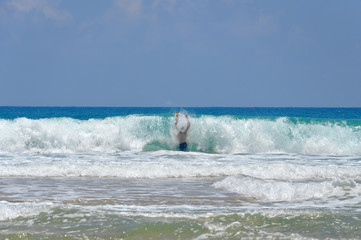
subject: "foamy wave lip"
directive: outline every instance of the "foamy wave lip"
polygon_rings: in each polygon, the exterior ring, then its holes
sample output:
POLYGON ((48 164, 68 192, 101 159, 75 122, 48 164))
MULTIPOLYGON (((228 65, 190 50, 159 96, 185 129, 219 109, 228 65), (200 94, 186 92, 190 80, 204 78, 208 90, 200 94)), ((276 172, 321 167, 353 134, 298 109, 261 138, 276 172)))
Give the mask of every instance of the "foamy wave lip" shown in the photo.
POLYGON ((256 153, 274 153, 278 152, 315 154, 361 154, 361 149, 359 143, 361 138, 360 133, 352 127, 340 123, 326 122, 322 123, 312 122, 308 123, 296 122, 292 122, 288 117, 281 117, 274 120, 266 119, 236 119, 229 117, 223 117, 203 116, 194 123, 190 133, 191 137, 191 141, 197 144, 197 149, 205 151, 211 149, 218 153, 235 153, 239 152, 256 153))
MULTIPOLYGON (((25 153, 92 153, 98 151, 112 153, 119 151, 133 151, 176 150, 177 146, 176 134, 174 130, 174 117, 129 115, 122 117, 111 117, 103 119, 78 120, 69 118, 32 119, 22 118, 11 120, 0 119, 0 152, 25 153)), ((360 142, 361 138, 361 133, 358 128, 335 122, 311 123, 294 122, 285 117, 274 119, 239 119, 227 116, 203 116, 192 118, 188 138, 189 148, 193 151, 220 153, 294 153, 317 154, 361 154, 360 142)))
POLYGON ((79 120, 68 118, 30 119, 24 118, 20 118, 12 120, 6 120, 0 119, 0 151, 6 152, 43 153, 74 153, 95 152, 100 151, 105 152, 128 151, 142 151, 145 145, 151 142, 163 142, 167 147, 169 136, 169 130, 172 125, 169 119, 159 116, 138 116, 133 115, 124 117, 113 117, 102 119, 79 120))
POLYGON ((13 203, 5 201, 0 201, 0 221, 3 221, 15 219, 19 217, 29 217, 38 215, 43 212, 49 212, 54 206, 54 204, 49 202, 45 203, 34 203, 30 202, 18 203, 13 203))
MULTIPOLYGON (((297 201, 304 201, 318 199, 335 196, 344 196, 346 187, 346 191, 356 187, 356 183, 352 180, 338 180, 330 181, 298 183, 290 182, 283 182, 270 180, 266 181, 247 177, 242 178, 231 176, 215 183, 214 182, 214 187, 224 189, 228 191, 237 193, 245 197, 257 200, 257 201, 272 202, 297 201)), ((358 186, 354 191, 361 191, 358 186)))

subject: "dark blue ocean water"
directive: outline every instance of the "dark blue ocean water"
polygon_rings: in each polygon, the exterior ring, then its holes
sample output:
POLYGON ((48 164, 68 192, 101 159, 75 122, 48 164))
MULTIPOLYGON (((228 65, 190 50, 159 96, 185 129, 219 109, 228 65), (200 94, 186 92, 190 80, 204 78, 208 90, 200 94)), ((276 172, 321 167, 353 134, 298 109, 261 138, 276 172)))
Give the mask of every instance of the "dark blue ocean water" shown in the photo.
POLYGON ((145 115, 172 115, 177 111, 183 110, 192 115, 206 115, 221 116, 226 115, 244 117, 267 117, 265 118, 286 117, 324 119, 331 119, 344 120, 361 119, 361 108, 236 108, 214 107, 189 108, 173 107, 152 107, 148 108, 140 107, 0 107, 0 119, 13 119, 23 117, 33 119, 63 117, 67 117, 81 120, 85 120, 93 118, 103 118, 117 116, 122 116, 138 114, 145 115))

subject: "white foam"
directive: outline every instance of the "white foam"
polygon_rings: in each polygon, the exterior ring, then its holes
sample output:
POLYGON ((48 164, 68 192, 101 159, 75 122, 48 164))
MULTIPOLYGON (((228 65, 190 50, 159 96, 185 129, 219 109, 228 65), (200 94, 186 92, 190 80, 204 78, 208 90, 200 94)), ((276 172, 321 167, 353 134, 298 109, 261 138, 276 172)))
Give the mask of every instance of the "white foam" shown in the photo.
POLYGON ((231 176, 215 183, 214 186, 220 188, 240 194, 242 196, 260 201, 267 202, 297 201, 303 201, 310 200, 333 197, 337 196, 342 197, 349 193, 353 189, 357 192, 355 195, 361 195, 361 189, 353 180, 338 180, 314 182, 289 182, 269 180, 266 181, 247 177, 237 177, 231 176), (348 189, 344 191, 343 186, 348 189))
MULTIPOLYGON (((79 120, 68 118, 56 118, 35 120, 24 118, 9 120, 0 119, 0 152, 27 153, 84 153, 95 152, 140 151, 147 150, 148 145, 155 145, 157 149, 175 150, 177 146, 174 131, 174 117, 129 115, 124 117, 113 117, 102 119, 79 120)), ((191 117, 191 126, 188 136, 189 146, 194 150, 205 152, 226 153, 280 153, 329 154, 361 154, 361 130, 341 122, 313 122, 309 123, 299 122, 292 122, 289 118, 267 119, 240 119, 224 116, 217 117, 212 116, 191 117)))
MULTIPOLYGON (((265 218, 284 218, 290 220, 306 216, 312 218, 316 218, 323 214, 328 214, 321 207, 313 206, 314 207, 298 208, 293 209, 284 205, 274 206, 265 206, 261 207, 258 205, 253 206, 251 205, 245 206, 241 205, 235 206, 194 205, 148 205, 144 206, 140 205, 109 205, 95 206, 73 205, 69 204, 63 207, 81 210, 80 213, 90 216, 93 212, 98 216, 107 214, 131 217, 137 217, 175 219, 187 219, 191 220, 202 219, 207 223, 208 220, 213 220, 220 217, 234 216, 236 215, 242 218, 248 219, 251 216, 261 216, 265 218)), ((217 231, 223 231, 230 228, 239 226, 240 222, 237 221, 224 225, 207 224, 207 229, 217 231)), ((355 220, 358 220, 356 216, 355 220)))
POLYGON ((0 130, 2 133, 0 137, 0 151, 5 152, 30 152, 53 153, 70 153, 103 151, 108 152, 132 150, 133 151, 141 151, 147 143, 155 141, 164 141, 165 133, 167 129, 168 120, 164 118, 155 116, 129 116, 127 117, 117 117, 102 119, 91 119, 84 121, 67 118, 58 118, 33 120, 25 118, 20 118, 13 120, 0 120, 0 130))
POLYGON ((360 132, 355 129, 344 124, 324 122, 326 123, 292 123, 289 118, 282 117, 275 120, 261 119, 237 119, 229 117, 217 117, 205 116, 198 119, 192 125, 190 140, 196 145, 199 150, 208 151, 211 149, 220 153, 233 153, 237 152, 256 153, 286 152, 290 153, 325 154, 361 154, 361 149, 360 143, 361 139, 360 132))
POLYGON ((14 203, 9 202, 5 201, 0 201, 0 221, 3 221, 15 219, 19 217, 29 217, 38 215, 43 212, 49 212, 54 206, 54 204, 49 202, 37 203, 32 202, 14 203))
MULTIPOLYGON (((98 177, 141 178, 170 178, 193 177, 212 177, 241 175, 263 179, 294 181, 321 180, 326 179, 361 179, 361 167, 358 165, 353 165, 355 161, 340 157, 335 160, 319 160, 319 156, 308 156, 306 160, 302 161, 292 158, 303 158, 306 156, 289 156, 292 160, 276 160, 278 155, 220 155, 196 153, 183 153, 171 151, 161 151, 157 152, 122 152, 118 154, 109 154, 105 153, 91 154, 48 154, 44 155, 34 154, 18 154, 4 155, 0 167, 0 176, 4 177, 17 176, 52 177, 60 177, 64 176, 73 177, 79 177, 83 176, 98 177), (342 165, 334 164, 338 161, 343 161, 342 165)), ((287 155, 283 155, 282 158, 287 158, 287 155)))

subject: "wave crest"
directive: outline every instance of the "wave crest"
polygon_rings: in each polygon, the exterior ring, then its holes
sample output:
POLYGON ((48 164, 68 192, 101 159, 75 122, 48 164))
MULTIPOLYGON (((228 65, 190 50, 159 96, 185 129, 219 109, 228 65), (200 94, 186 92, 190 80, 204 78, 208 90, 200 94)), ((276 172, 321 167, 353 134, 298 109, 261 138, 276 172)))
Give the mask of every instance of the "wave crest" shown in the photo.
MULTIPOLYGON (((56 118, 35 120, 24 118, 20 118, 12 120, 0 120, 0 152, 29 152, 52 153, 94 152, 99 151, 106 152, 131 151, 177 150, 177 144, 176 135, 174 127, 174 117, 158 115, 152 116, 131 115, 123 117, 112 117, 101 119, 78 120, 70 118, 56 118)), ((191 126, 188 137, 189 149, 193 151, 216 153, 271 153, 278 152, 316 154, 361 154, 361 129, 341 121, 337 122, 326 121, 320 122, 302 122, 287 118, 266 119, 254 118, 247 119, 224 116, 217 117, 212 116, 191 117, 191 126)))

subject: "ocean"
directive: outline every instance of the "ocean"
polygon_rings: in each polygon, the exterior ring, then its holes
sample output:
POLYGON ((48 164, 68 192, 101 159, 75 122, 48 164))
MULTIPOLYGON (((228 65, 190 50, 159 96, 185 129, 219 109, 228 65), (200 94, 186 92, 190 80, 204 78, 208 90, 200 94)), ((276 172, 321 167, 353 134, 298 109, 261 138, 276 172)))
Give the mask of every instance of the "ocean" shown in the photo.
POLYGON ((55 107, 0 107, 0 239, 221 239, 361 239, 361 108, 149 108, 55 107), (179 151, 174 124, 176 111, 188 112, 191 124, 188 134, 188 151, 179 151))

